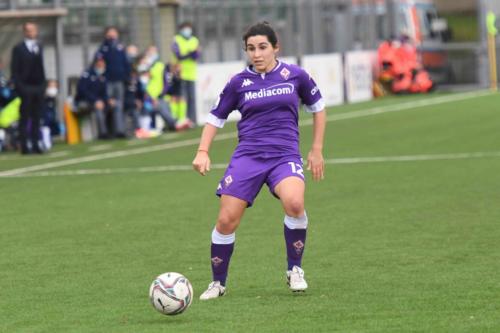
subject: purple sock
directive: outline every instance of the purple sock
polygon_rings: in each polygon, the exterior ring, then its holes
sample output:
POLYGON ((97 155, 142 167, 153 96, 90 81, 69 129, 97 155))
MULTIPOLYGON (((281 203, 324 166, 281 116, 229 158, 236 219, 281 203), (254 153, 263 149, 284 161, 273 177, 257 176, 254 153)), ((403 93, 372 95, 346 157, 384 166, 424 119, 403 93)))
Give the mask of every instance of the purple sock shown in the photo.
POLYGON ((307 217, 305 216, 301 218, 293 218, 286 216, 285 218, 284 233, 287 251, 288 270, 291 270, 295 266, 301 267, 301 262, 306 240, 306 228, 298 228, 292 229, 287 225, 294 226, 299 226, 299 221, 301 227, 307 226, 307 217))
POLYGON ((221 285, 225 286, 228 273, 228 269, 231 256, 233 252, 234 247, 234 243, 228 244, 216 244, 212 242, 211 247, 211 262, 213 278, 213 281, 220 281, 221 285))

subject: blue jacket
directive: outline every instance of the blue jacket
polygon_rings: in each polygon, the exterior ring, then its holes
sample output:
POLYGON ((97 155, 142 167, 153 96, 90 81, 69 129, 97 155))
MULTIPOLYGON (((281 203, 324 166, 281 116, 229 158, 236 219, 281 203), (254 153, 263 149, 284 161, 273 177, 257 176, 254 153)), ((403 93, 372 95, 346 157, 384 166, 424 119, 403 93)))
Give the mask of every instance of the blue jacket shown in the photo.
POLYGON ((106 70, 105 75, 108 82, 116 82, 120 81, 125 82, 129 80, 130 73, 131 69, 129 61, 128 61, 124 45, 116 41, 106 39, 101 45, 96 53, 95 58, 101 57, 105 60, 106 64, 106 70))
POLYGON ((126 110, 134 109, 136 106, 135 102, 138 100, 143 101, 145 93, 141 83, 136 75, 132 75, 126 87, 125 93, 124 104, 126 110))
POLYGON ((77 94, 75 98, 75 102, 85 101, 94 104, 97 100, 101 100, 104 102, 108 100, 106 88, 106 78, 102 75, 98 76, 92 67, 82 74, 78 82, 77 87, 77 94))
POLYGON ((59 123, 57 119, 57 111, 56 113, 57 106, 57 102, 55 97, 50 97, 46 96, 42 108, 41 121, 43 126, 47 126, 50 128, 50 132, 52 136, 60 134, 60 127, 59 123))
POLYGON ((14 89, 13 89, 12 85, 6 78, 3 74, 4 73, 0 72, 0 110, 14 99, 17 97, 17 96, 14 89))

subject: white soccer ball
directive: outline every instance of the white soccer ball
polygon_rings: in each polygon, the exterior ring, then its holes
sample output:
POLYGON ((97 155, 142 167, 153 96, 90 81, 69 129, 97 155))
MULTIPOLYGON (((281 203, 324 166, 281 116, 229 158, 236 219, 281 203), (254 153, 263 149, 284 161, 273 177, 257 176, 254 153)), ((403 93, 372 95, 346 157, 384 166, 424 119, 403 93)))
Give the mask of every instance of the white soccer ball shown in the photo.
POLYGON ((176 315, 182 313, 189 307, 192 302, 193 296, 193 291, 192 286, 188 279, 181 274, 174 272, 168 272, 158 276, 151 285, 149 290, 150 300, 154 308, 161 313, 167 315, 176 315))

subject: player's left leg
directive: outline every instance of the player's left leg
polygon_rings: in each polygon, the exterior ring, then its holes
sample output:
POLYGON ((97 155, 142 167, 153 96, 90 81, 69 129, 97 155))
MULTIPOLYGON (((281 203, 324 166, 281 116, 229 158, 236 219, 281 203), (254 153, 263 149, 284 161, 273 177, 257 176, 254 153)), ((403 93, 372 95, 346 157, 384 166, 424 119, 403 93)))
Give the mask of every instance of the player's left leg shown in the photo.
POLYGON ((284 225, 284 235, 286 244, 288 265, 287 276, 289 286, 292 291, 304 291, 307 287, 307 283, 304 278, 304 272, 301 267, 302 263, 302 258, 305 246, 308 221, 304 206, 304 200, 305 184, 302 178, 295 176, 291 176, 283 179, 274 187, 274 193, 279 197, 285 212, 284 225))

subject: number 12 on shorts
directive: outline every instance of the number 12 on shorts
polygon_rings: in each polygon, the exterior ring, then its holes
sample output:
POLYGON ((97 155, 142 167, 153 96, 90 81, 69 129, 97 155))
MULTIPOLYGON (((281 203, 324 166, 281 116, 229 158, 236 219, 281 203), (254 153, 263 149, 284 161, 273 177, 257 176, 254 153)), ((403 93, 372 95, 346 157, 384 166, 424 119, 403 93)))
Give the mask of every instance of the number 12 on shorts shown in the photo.
POLYGON ((288 162, 289 166, 290 165, 292 173, 297 174, 303 178, 304 178, 303 172, 303 168, 301 164, 293 162, 288 162))

